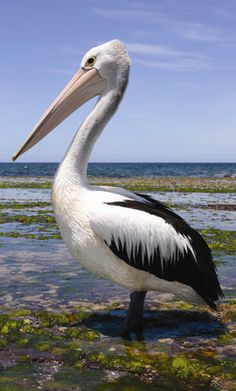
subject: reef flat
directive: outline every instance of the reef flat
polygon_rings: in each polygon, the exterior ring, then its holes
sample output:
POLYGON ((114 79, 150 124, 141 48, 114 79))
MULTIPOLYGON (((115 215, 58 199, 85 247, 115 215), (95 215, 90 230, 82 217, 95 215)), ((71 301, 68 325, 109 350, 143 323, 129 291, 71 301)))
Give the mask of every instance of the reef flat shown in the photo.
POLYGON ((85 305, 71 312, 48 312, 44 310, 17 310, 13 312, 6 312, 0 316, 0 363, 1 367, 0 390, 30 390, 36 388, 50 390, 153 390, 157 389, 182 390, 235 390, 236 356, 235 346, 236 338, 236 301, 221 306, 218 316, 202 310, 195 311, 181 303, 162 305, 157 308, 152 307, 145 311, 145 332, 133 333, 125 338, 119 337, 119 326, 123 312, 118 306, 102 306, 85 305))
MULTIPOLYGON (((157 192, 160 191, 166 192, 166 191, 189 192, 222 193, 236 192, 236 178, 231 177, 219 178, 211 178, 202 177, 204 178, 194 177, 147 177, 122 178, 102 177, 89 177, 89 184, 112 186, 120 186, 135 191, 157 192)), ((36 188, 47 189, 52 187, 52 180, 45 177, 40 177, 36 179, 31 177, 26 178, 24 177, 0 177, 0 189, 9 188, 36 188)))
POLYGON ((0 296, 0 391, 30 391, 35 389, 61 391, 113 391, 200 390, 227 391, 236 389, 236 225, 235 180, 231 178, 100 178, 90 178, 91 183, 124 187, 137 191, 151 192, 152 196, 165 203, 193 225, 204 236, 212 250, 225 295, 217 313, 205 307, 195 307, 190 304, 173 300, 173 296, 156 292, 148 293, 146 303, 144 329, 125 336, 119 336, 128 303, 129 291, 97 278, 86 271, 69 255, 60 236, 50 203, 51 178, 0 178, 0 271, 1 275, 0 296))

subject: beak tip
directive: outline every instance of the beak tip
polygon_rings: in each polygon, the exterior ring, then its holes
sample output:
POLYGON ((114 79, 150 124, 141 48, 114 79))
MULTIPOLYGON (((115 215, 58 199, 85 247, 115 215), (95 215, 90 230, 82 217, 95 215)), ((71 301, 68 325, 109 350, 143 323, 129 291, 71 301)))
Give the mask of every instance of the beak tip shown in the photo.
POLYGON ((15 154, 12 156, 12 161, 16 161, 16 160, 18 156, 19 155, 15 154))

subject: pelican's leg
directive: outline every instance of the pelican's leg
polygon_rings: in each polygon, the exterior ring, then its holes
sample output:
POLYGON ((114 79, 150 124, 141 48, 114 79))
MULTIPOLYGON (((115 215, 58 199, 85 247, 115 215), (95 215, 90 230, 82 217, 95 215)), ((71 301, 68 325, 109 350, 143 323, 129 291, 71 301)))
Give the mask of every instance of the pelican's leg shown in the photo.
POLYGON ((135 291, 130 294, 130 302, 128 311, 124 323, 124 330, 138 329, 139 328, 143 326, 143 312, 145 297, 147 292, 145 291, 135 291))

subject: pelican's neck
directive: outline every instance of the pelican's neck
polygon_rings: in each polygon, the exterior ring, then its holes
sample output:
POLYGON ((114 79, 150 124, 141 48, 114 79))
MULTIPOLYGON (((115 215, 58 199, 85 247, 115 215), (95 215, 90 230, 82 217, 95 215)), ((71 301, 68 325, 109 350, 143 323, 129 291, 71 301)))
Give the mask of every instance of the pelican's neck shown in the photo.
POLYGON ((81 125, 76 134, 67 152, 63 161, 60 166, 56 176, 56 181, 65 182, 69 184, 74 184, 82 186, 87 186, 87 167, 92 149, 97 139, 107 123, 115 111, 120 101, 122 96, 113 90, 111 89, 101 95, 93 109, 81 125))

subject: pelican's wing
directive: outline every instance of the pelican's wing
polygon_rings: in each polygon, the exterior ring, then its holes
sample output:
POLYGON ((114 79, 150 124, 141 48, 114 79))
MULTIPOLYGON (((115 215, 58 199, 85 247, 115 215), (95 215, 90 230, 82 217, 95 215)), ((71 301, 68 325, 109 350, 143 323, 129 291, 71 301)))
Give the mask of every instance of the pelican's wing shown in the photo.
POLYGON ((170 210, 164 205, 152 199, 151 197, 138 194, 137 200, 131 199, 126 199, 110 202, 106 201, 92 211, 89 216, 91 225, 96 234, 100 236, 115 255, 131 266, 150 273, 160 278, 170 281, 177 281, 190 286, 211 306, 214 307, 214 303, 222 294, 210 250, 200 234, 194 230, 180 217, 170 210))

